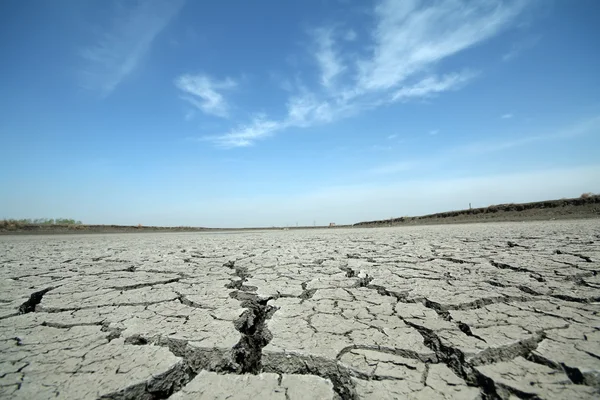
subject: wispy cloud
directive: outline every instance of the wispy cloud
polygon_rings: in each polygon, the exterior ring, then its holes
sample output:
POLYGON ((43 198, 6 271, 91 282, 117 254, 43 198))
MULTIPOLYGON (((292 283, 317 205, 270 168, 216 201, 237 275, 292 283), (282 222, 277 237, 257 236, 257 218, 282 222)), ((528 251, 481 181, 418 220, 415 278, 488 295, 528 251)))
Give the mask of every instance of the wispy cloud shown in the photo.
POLYGON ((388 135, 387 139, 391 140, 396 138, 398 135, 396 134, 390 134, 392 135, 388 135))
POLYGON ((407 101, 416 98, 427 98, 432 97, 440 93, 451 90, 457 90, 477 75, 475 72, 465 71, 465 72, 449 74, 441 77, 431 76, 427 77, 415 84, 402 87, 392 95, 392 101, 407 101))
POLYGON ((501 116, 501 119, 509 119, 513 118, 514 115, 511 113, 506 113, 501 116))
POLYGON ((237 86, 236 82, 229 78, 221 81, 213 79, 204 74, 193 75, 185 74, 176 79, 175 86, 183 92, 181 98, 188 102, 196 108, 204 113, 220 117, 228 117, 228 104, 224 97, 219 91, 231 89, 237 86))
POLYGON ((513 59, 519 55, 523 52, 535 46, 541 40, 542 36, 538 35, 539 36, 531 36, 520 41, 512 45, 509 51, 502 55, 502 61, 509 61, 513 59))
POLYGON ((334 46, 333 33, 333 29, 320 28, 314 32, 315 39, 318 49, 315 56, 321 70, 321 74, 320 83, 327 88, 332 88, 335 78, 343 72, 345 68, 341 62, 334 46))
POLYGON ((132 3, 124 3, 122 7, 118 8, 110 24, 100 36, 95 44, 81 50, 80 54, 85 64, 80 73, 80 83, 83 88, 100 92, 102 96, 107 96, 116 89, 121 82, 135 71, 150 48, 154 40, 177 14, 184 4, 184 0, 150 0, 132 3))
POLYGON ((246 146, 291 127, 309 127, 319 124, 330 123, 349 116, 385 105, 432 98, 446 92, 460 89, 479 74, 465 66, 461 70, 440 73, 436 70, 441 61, 497 35, 509 26, 526 6, 526 2, 490 0, 475 2, 448 1, 444 2, 382 0, 378 3, 373 12, 375 24, 370 36, 370 44, 367 52, 356 53, 356 49, 349 49, 348 30, 341 32, 333 26, 314 30, 312 36, 316 50, 314 60, 319 69, 318 84, 309 89, 304 85, 289 95, 284 116, 275 117, 264 116, 247 124, 243 124, 227 133, 210 137, 218 145, 246 146))
POLYGON ((431 66, 448 57, 473 46, 496 35, 510 23, 523 7, 523 2, 502 3, 497 1, 461 2, 455 1, 437 2, 401 1, 385 0, 376 7, 375 13, 379 21, 373 35, 375 50, 372 58, 364 61, 359 65, 361 70, 359 84, 363 90, 393 88, 413 75, 431 66))
POLYGON ((286 124, 281 122, 270 120, 263 115, 258 115, 253 118, 251 124, 240 126, 233 130, 223 135, 211 136, 206 137, 203 139, 212 141, 220 147, 228 148, 237 147, 246 147, 250 146, 256 141, 272 135, 277 131, 285 128, 286 124))
POLYGON ((434 136, 438 134, 439 132, 439 130, 438 129, 434 129, 429 131, 429 135, 434 136))

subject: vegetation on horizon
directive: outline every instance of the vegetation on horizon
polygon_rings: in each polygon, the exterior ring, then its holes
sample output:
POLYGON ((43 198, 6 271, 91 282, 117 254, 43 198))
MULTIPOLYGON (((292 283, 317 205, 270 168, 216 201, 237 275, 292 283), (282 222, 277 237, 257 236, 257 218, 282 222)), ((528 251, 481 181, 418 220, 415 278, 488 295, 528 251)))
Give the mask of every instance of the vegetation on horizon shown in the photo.
POLYGON ((65 218, 37 218, 33 219, 29 218, 23 219, 4 219, 0 221, 0 226, 6 227, 11 225, 15 226, 30 225, 82 225, 82 222, 78 220, 65 218))

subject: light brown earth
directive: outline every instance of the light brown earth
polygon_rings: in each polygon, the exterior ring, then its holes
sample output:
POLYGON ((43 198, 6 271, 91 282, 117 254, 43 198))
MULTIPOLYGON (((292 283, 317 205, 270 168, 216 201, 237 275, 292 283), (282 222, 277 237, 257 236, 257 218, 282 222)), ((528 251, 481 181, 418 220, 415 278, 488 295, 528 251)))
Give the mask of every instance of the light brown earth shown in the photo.
POLYGON ((591 399, 600 397, 600 220, 404 227, 400 228, 252 232, 25 236, 0 236, 0 397, 22 399, 197 399, 384 399, 403 398, 436 399, 520 398, 531 399, 591 399))

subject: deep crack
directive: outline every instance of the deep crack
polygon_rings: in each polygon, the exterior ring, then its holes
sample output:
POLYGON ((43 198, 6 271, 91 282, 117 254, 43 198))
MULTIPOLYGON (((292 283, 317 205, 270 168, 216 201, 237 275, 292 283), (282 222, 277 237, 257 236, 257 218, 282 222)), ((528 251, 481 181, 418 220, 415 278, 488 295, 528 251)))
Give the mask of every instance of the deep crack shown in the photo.
POLYGON ((492 265, 497 268, 502 269, 507 269, 512 270, 518 272, 522 272, 535 273, 535 271, 532 271, 526 268, 521 267, 517 267, 507 264, 490 260, 491 265, 492 265))
POLYGON ((556 254, 560 255, 563 254, 569 255, 580 258, 587 262, 592 262, 592 259, 588 256, 576 253, 564 252, 560 250, 556 250, 555 253, 556 254))
POLYGON ((240 332, 242 336, 237 344, 233 348, 233 359, 234 363, 232 372, 258 374, 262 371, 262 349, 272 340, 272 335, 266 325, 266 320, 270 319, 277 308, 267 304, 273 298, 262 299, 253 294, 238 291, 232 296, 242 302, 242 307, 247 309, 234 323, 235 328, 240 332))
POLYGON ((484 339, 479 336, 472 333, 470 326, 465 323, 461 322, 462 321, 458 321, 456 322, 460 330, 468 336, 470 336, 480 340, 484 342, 486 342, 485 339, 484 339))
POLYGON ((362 379, 369 379, 367 375, 362 375, 356 371, 352 371, 342 365, 338 364, 337 360, 333 360, 317 356, 303 355, 292 353, 266 353, 264 363, 264 372, 271 372, 281 374, 289 374, 316 375, 331 381, 335 392, 338 399, 358 400, 359 398, 355 390, 354 383, 351 376, 356 376, 362 379))
POLYGON ((21 305, 18 310, 19 314, 24 314, 34 312, 37 305, 41 303, 44 295, 55 287, 49 287, 39 291, 35 292, 30 295, 29 299, 22 304, 21 305))
POLYGON ((239 341, 232 349, 231 363, 225 363, 222 367, 224 371, 242 374, 246 373, 257 374, 262 373, 262 349, 272 340, 272 335, 267 327, 266 322, 278 308, 267 304, 273 297, 261 298, 255 294, 256 288, 245 284, 250 275, 246 267, 236 266, 234 262, 229 262, 228 267, 235 268, 235 275, 240 279, 232 281, 225 287, 238 290, 230 293, 230 297, 234 298, 241 302, 241 306, 246 309, 234 323, 235 329, 242 335, 239 341))

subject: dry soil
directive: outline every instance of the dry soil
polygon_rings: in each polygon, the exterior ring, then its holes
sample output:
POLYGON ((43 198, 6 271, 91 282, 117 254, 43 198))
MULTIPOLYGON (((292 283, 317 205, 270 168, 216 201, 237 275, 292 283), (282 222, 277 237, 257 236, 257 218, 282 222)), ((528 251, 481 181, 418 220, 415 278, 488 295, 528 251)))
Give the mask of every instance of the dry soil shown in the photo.
POLYGON ((599 398, 600 394, 600 220, 502 223, 391 228, 221 233, 115 234, 0 237, 0 397, 22 399, 196 399, 390 399, 394 398, 449 399, 508 398, 545 399, 599 398))

